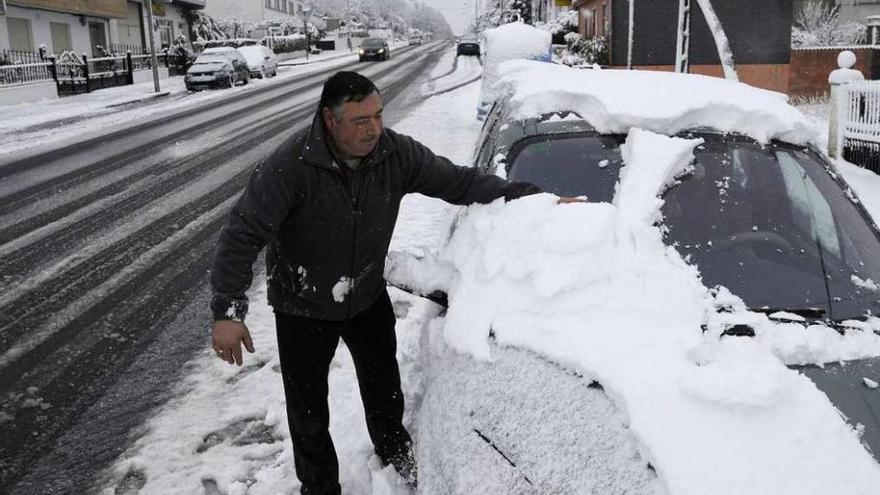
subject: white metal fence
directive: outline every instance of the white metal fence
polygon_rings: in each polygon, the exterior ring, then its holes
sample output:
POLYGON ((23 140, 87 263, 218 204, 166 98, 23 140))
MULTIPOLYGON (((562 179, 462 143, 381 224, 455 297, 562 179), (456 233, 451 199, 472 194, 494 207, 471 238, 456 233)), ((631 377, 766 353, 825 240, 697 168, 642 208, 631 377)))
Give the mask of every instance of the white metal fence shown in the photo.
POLYGON ((861 81, 847 83, 841 86, 843 90, 841 120, 843 158, 851 162, 874 171, 880 174, 880 81, 861 81))

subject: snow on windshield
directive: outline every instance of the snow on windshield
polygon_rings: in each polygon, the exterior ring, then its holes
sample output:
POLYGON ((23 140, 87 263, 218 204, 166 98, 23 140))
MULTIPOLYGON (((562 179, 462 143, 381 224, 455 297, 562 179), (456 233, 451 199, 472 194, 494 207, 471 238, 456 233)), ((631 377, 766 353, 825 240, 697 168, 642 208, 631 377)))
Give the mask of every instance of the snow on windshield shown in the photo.
POLYGON ((649 71, 583 70, 531 61, 506 61, 498 70, 500 76, 493 94, 511 93, 512 118, 534 117, 563 110, 575 111, 601 132, 626 134, 631 127, 642 128, 669 135, 685 130, 705 127, 748 135, 763 143, 775 138, 794 144, 815 144, 821 142, 819 132, 803 114, 787 103, 785 95, 714 77, 649 71))
POLYGON ((613 203, 556 204, 556 197, 546 194, 470 207, 439 258, 426 257, 420 263, 389 258, 389 278, 410 277, 412 286, 448 291, 450 304, 443 331, 444 339, 452 348, 484 360, 493 360, 487 340, 492 331, 498 343, 532 350, 601 384, 622 410, 642 449, 671 494, 738 493, 874 493, 880 484, 880 469, 827 397, 806 377, 784 366, 788 362, 821 362, 880 354, 880 338, 871 331, 850 331, 843 336, 826 327, 772 322, 763 314, 748 313, 740 300, 726 290, 710 291, 702 285, 696 267, 686 264, 675 249, 664 245, 657 221, 661 219, 661 192, 686 170, 700 141, 673 138, 633 128, 622 150, 625 165, 613 203), (755 326, 757 338, 721 337, 721 330, 738 319, 755 326), (733 312, 718 312, 721 305, 733 312))

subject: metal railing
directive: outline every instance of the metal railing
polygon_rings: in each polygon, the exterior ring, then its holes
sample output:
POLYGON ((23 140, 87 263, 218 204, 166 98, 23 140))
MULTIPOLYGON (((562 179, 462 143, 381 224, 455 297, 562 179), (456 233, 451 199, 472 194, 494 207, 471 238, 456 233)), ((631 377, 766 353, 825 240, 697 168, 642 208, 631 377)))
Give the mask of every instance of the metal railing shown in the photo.
POLYGON ((862 81, 848 83, 842 86, 845 92, 842 124, 843 138, 843 155, 846 160, 880 174, 880 81, 862 81))

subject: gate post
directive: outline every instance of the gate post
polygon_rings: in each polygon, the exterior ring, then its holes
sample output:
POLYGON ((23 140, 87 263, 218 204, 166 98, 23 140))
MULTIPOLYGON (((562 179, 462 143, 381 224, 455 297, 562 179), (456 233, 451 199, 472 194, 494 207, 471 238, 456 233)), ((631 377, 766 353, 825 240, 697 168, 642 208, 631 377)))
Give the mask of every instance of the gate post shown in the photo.
POLYGON ((845 84, 851 82, 865 80, 861 72, 852 68, 856 62, 856 56, 852 51, 844 50, 837 56, 838 68, 829 74, 828 81, 830 85, 829 102, 829 126, 828 153, 831 158, 841 158, 843 154, 845 121, 848 117, 848 102, 845 84))
POLYGON ((82 56, 83 62, 83 72, 85 79, 86 89, 89 94, 91 90, 89 74, 88 57, 84 52, 82 56))
POLYGON ((127 78, 128 85, 134 85, 133 78, 133 71, 132 54, 129 49, 126 54, 126 61, 128 73, 127 78))

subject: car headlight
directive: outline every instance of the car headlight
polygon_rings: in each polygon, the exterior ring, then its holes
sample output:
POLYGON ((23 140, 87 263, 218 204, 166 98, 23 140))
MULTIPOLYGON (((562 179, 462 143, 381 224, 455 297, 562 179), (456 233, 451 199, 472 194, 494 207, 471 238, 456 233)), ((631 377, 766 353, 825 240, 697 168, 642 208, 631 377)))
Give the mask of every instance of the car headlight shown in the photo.
POLYGON ((385 51, 384 47, 383 49, 379 49, 378 52, 379 53, 383 53, 385 51))
POLYGON ((360 48, 359 47, 358 52, 359 54, 363 54, 364 53, 364 49, 360 48))

